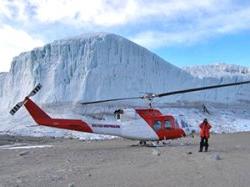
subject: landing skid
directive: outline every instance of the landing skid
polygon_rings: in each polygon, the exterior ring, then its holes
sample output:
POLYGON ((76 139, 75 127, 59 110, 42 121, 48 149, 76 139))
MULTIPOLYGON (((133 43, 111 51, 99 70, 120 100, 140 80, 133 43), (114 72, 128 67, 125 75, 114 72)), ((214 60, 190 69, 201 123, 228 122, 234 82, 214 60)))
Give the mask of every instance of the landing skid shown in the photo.
POLYGON ((144 145, 147 147, 163 147, 167 145, 165 144, 164 144, 161 142, 149 142, 151 143, 144 145))
POLYGON ((139 143, 131 146, 138 147, 136 146, 141 147, 163 147, 169 145, 164 141, 139 141, 139 143))

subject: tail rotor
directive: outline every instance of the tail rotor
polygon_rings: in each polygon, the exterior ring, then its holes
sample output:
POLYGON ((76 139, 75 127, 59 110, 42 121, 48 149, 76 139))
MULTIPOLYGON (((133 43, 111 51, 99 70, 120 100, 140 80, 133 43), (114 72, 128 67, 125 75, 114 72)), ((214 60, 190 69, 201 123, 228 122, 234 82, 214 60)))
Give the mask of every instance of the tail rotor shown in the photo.
POLYGON ((39 83, 28 95, 24 100, 24 101, 22 101, 18 103, 11 109, 9 113, 12 115, 16 115, 15 114, 23 105, 25 103, 25 99, 33 96, 42 88, 42 85, 39 83))

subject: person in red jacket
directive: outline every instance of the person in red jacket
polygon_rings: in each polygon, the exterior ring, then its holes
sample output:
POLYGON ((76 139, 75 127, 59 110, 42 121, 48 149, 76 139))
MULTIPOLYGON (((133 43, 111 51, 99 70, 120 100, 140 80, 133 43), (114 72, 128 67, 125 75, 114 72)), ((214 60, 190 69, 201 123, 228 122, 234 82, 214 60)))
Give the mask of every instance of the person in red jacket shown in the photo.
POLYGON ((209 151, 208 150, 208 145, 209 147, 208 140, 210 136, 210 133, 211 125, 209 124, 207 119, 205 118, 203 122, 199 125, 200 129, 200 135, 201 139, 200 144, 200 148, 199 152, 202 152, 203 150, 204 145, 205 147, 205 152, 209 151))

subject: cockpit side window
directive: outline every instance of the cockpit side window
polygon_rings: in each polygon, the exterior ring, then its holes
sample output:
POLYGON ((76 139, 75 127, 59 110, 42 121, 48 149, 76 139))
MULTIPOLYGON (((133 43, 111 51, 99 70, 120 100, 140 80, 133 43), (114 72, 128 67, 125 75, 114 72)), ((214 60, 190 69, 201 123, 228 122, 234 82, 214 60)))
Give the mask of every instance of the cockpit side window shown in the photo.
POLYGON ((155 121, 154 126, 153 124, 153 128, 155 131, 159 131, 157 130, 161 129, 161 121, 155 121))
POLYGON ((167 120, 165 121, 164 122, 164 127, 165 129, 169 129, 172 128, 171 123, 171 122, 167 120))

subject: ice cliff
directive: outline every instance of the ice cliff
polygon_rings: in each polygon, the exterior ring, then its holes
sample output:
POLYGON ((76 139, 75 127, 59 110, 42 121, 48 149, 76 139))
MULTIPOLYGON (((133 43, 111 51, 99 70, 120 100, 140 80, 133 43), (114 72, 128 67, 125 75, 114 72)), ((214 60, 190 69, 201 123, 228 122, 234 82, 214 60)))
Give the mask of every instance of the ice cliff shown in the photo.
POLYGON ((2 108, 9 108, 15 103, 23 99, 32 88, 38 83, 43 84, 43 89, 36 98, 41 103, 90 101, 100 99, 134 96, 140 95, 144 92, 164 92, 169 90, 180 89, 193 85, 192 82, 196 82, 192 76, 175 66, 170 64, 146 49, 122 37, 113 34, 102 33, 90 34, 62 40, 55 41, 40 48, 33 49, 32 51, 25 52, 14 58, 9 73, 0 75, 0 103, 2 108))

